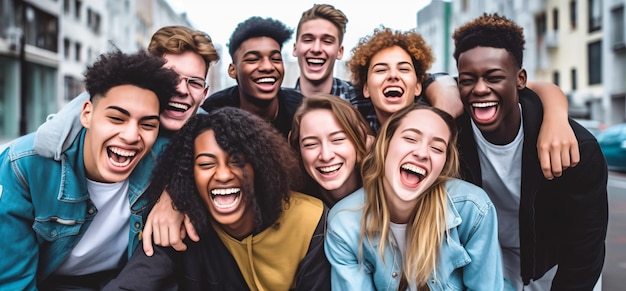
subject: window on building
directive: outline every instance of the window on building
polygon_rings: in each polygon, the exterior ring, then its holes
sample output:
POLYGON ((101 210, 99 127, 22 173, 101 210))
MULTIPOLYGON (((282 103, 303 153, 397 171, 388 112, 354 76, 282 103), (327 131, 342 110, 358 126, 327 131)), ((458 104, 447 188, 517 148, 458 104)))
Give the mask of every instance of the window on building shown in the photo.
POLYGON ((538 36, 542 37, 546 34, 547 28, 546 14, 544 13, 539 13, 535 18, 537 34, 538 36))
POLYGON ((63 46, 64 56, 66 60, 70 59, 70 49, 71 44, 69 39, 68 38, 64 38, 63 42, 64 48, 63 46))
POLYGON ((600 84, 602 81, 602 40, 599 40, 588 44, 588 67, 589 71, 588 75, 589 79, 588 81, 589 85, 600 84))
POLYGON ((611 44, 614 50, 622 50, 626 49, 626 39, 625 26, 626 24, 624 20, 625 15, 624 14, 624 5, 612 9, 611 14, 611 30, 612 28, 611 37, 611 44))
POLYGON ((81 17, 82 1, 78 0, 75 0, 75 16, 77 20, 80 20, 81 17))
POLYGON ((26 29, 25 40, 27 44, 53 52, 58 52, 58 42, 59 38, 58 33, 58 19, 56 17, 28 4, 18 2, 16 9, 16 19, 20 24, 22 20, 21 15, 23 9, 26 9, 27 18, 25 22, 26 29))
POLYGON ((578 90, 577 89, 577 72, 576 68, 572 68, 571 71, 571 85, 572 91, 578 90))
POLYGON ((468 0, 462 0, 461 3, 461 11, 463 11, 463 12, 467 11, 469 7, 468 7, 469 5, 468 0))
POLYGON ((74 77, 69 75, 65 75, 64 78, 64 97, 65 101, 70 101, 77 96, 83 91, 83 86, 82 82, 78 79, 74 77))
POLYGON ((63 9, 65 14, 70 14, 70 0, 64 0, 63 5, 63 9))
POLYGON ((588 0, 589 2, 588 8, 589 10, 589 32, 599 31, 602 27, 602 5, 601 7, 602 0, 588 0))
POLYGON ((578 15, 577 8, 577 2, 576 0, 572 0, 569 5, 570 11, 570 26, 572 30, 575 30, 577 26, 577 13, 578 15))
POLYGON ((559 12, 558 8, 554 8, 552 11, 552 28, 554 31, 558 31, 559 27, 558 22, 559 24, 559 12))
POLYGON ((560 75, 558 71, 554 71, 552 76, 553 82, 556 86, 560 86, 560 75))
POLYGON ((75 42, 75 60, 79 62, 80 62, 82 58, 81 57, 81 44, 77 42, 76 44, 75 42))

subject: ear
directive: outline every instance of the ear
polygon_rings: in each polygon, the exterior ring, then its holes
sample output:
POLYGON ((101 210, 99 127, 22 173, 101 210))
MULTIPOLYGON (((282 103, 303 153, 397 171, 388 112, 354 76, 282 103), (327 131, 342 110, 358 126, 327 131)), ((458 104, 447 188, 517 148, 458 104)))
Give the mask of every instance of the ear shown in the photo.
POLYGON ((88 128, 90 127, 91 120, 93 113, 94 106, 92 102, 90 101, 86 101, 83 105, 80 116, 80 121, 83 126, 83 127, 88 128))
POLYGON ((338 51, 337 58, 335 59, 340 60, 341 60, 343 56, 344 48, 343 44, 342 46, 341 44, 338 51))
POLYGON ((415 97, 420 96, 422 92, 422 82, 416 82, 415 91, 415 97))
POLYGON ((370 96, 367 83, 366 82, 363 86, 362 92, 364 97, 366 98, 370 98, 372 96, 370 96))
POLYGON ((517 89, 520 90, 525 88, 526 87, 527 79, 527 74, 525 70, 526 69, 521 69, 518 71, 517 80, 517 89))
POLYGON ((207 99, 209 95, 208 94, 209 88, 205 88, 203 92, 203 96, 204 96, 201 102, 201 106, 203 104, 206 99, 207 99))
POLYGON ((297 57, 297 52, 296 54, 297 49, 296 48, 296 42, 294 42, 292 54, 292 56, 297 57))
POLYGON ((236 80, 237 74, 236 67, 234 63, 230 63, 228 69, 228 74, 231 78, 236 80))

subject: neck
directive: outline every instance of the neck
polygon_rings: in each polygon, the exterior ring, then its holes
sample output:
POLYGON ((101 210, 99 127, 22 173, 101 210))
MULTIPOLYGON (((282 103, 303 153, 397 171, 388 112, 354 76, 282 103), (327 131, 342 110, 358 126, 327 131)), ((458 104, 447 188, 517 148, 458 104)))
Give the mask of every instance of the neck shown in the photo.
POLYGON ((315 81, 304 78, 300 78, 300 91, 305 97, 309 97, 316 93, 331 93, 332 89, 333 81, 333 77, 331 76, 323 80, 315 81))
POLYGON ((349 178, 345 181, 343 185, 336 189, 332 190, 327 190, 321 187, 320 188, 320 192, 322 197, 330 208, 337 202, 348 195, 352 193, 361 187, 362 187, 362 182, 358 173, 358 169, 354 169, 349 178))
POLYGON ((276 118, 278 114, 278 98, 274 98, 270 100, 264 100, 254 99, 252 100, 244 98, 240 98, 240 108, 247 111, 252 113, 272 123, 276 118))
POLYGON ((510 143, 514 140, 518 133, 521 125, 521 114, 519 108, 515 109, 505 115, 507 117, 503 121, 502 125, 498 126, 495 130, 488 132, 482 132, 482 134, 486 140, 493 144, 498 145, 505 145, 510 143))

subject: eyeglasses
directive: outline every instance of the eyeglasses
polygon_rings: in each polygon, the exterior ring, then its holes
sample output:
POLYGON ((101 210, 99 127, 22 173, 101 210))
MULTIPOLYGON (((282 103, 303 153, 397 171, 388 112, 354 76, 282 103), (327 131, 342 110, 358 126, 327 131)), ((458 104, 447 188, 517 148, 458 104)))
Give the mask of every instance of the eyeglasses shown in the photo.
POLYGON ((181 80, 185 80, 188 91, 194 96, 199 96, 203 94, 204 94, 204 90, 208 88, 209 86, 204 79, 193 77, 188 77, 180 75, 179 75, 181 80))

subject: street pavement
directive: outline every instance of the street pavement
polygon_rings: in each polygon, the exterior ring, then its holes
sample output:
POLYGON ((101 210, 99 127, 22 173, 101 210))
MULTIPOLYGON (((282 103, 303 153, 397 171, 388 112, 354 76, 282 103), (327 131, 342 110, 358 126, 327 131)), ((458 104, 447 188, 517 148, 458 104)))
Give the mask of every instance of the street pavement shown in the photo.
POLYGON ((621 291, 626 290, 626 173, 610 172, 608 186, 609 216, 608 231, 606 241, 606 253, 605 262, 602 275, 602 291, 621 291))

